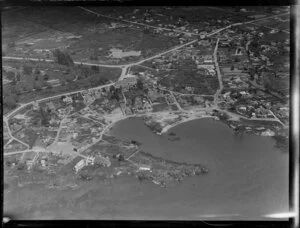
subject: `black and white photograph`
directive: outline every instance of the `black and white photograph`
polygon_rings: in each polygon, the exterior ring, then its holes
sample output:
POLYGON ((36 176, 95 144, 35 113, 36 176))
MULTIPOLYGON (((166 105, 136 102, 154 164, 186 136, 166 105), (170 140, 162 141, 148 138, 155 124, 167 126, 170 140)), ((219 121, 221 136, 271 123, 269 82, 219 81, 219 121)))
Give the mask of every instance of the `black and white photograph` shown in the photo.
POLYGON ((289 219, 290 206, 291 106, 291 42, 291 21, 292 7, 288 5, 245 5, 240 6, 204 5, 96 5, 79 3, 75 5, 1 5, 3 149, 3 215, 12 220, 141 220, 216 221, 285 221, 289 219))

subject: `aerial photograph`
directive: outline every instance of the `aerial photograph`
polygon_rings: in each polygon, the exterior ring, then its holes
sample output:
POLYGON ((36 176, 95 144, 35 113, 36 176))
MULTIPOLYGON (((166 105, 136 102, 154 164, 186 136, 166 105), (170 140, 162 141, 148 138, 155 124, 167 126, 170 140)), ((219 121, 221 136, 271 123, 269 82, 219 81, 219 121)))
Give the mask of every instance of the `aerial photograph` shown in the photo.
POLYGON ((16 220, 239 220, 279 220, 271 215, 289 211, 289 135, 290 117, 290 6, 94 6, 90 5, 66 6, 25 6, 5 6, 1 8, 3 127, 3 214, 16 220))

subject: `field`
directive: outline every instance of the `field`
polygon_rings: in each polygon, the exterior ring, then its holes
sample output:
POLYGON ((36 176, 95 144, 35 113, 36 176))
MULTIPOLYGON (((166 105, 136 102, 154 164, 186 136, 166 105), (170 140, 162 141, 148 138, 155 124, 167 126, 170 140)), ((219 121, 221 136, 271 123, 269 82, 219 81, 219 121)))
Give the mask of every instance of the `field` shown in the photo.
POLYGON ((280 92, 285 95, 288 95, 290 90, 289 87, 289 76, 280 78, 274 76, 274 74, 265 74, 263 79, 264 85, 267 88, 273 89, 275 91, 280 92))
POLYGON ((4 152, 7 153, 11 152, 18 151, 26 150, 28 148, 23 144, 22 144, 15 140, 13 140, 4 148, 4 152))
POLYGON ((211 7, 180 7, 182 8, 174 7, 142 7, 120 8, 116 9, 112 7, 105 7, 107 8, 99 7, 88 7, 92 10, 105 15, 111 15, 109 16, 120 18, 119 16, 122 15, 122 18, 125 19, 156 26, 159 24, 166 25, 170 24, 174 24, 174 22, 178 22, 179 19, 185 22, 189 22, 191 25, 197 23, 198 27, 205 26, 203 22, 206 22, 212 19, 221 19, 221 20, 225 18, 230 20, 237 21, 245 20, 247 18, 242 14, 232 13, 230 9, 222 10, 211 7), (144 20, 145 17, 151 20, 144 20))
POLYGON ((144 30, 144 27, 139 29, 135 28, 131 28, 126 24, 118 27, 111 27, 111 24, 114 20, 103 18, 87 12, 77 7, 26 7, 15 11, 12 15, 8 11, 3 13, 2 16, 3 34, 2 34, 4 54, 8 56, 14 56, 44 58, 53 58, 52 54, 52 50, 57 49, 64 49, 69 53, 74 60, 83 61, 101 62, 104 63, 114 60, 109 56, 111 48, 117 48, 123 51, 141 51, 141 56, 123 58, 118 60, 125 61, 130 61, 142 58, 154 54, 177 44, 178 39, 161 35, 152 34, 144 30))
POLYGON ((196 69, 192 69, 187 63, 184 67, 182 64, 181 68, 179 68, 175 70, 170 72, 168 77, 163 78, 158 82, 162 85, 167 87, 174 91, 184 93, 192 93, 204 95, 211 95, 215 93, 215 92, 218 88, 218 81, 217 77, 209 75, 203 75, 198 73, 196 69))
POLYGON ((85 61, 104 62, 111 62, 115 63, 135 61, 141 58, 140 56, 127 57, 120 59, 113 59, 109 57, 110 49, 115 48, 120 49, 125 52, 126 51, 141 51, 141 56, 144 57, 149 56, 162 51, 178 44, 177 39, 159 35, 155 35, 146 33, 142 30, 129 28, 119 28, 110 30, 102 34, 96 33, 91 34, 86 36, 82 39, 74 43, 67 49, 71 56, 75 60, 85 61))
POLYGON ((4 111, 6 113, 15 108, 17 103, 25 103, 50 96, 94 87, 118 80, 122 69, 116 68, 94 67, 77 65, 73 67, 68 67, 60 65, 56 63, 49 63, 41 62, 4 60, 2 65, 17 69, 19 78, 13 83, 11 83, 4 87, 3 91, 4 103, 4 111), (55 84, 49 83, 54 80, 55 84), (21 68, 25 68, 22 72, 21 68))

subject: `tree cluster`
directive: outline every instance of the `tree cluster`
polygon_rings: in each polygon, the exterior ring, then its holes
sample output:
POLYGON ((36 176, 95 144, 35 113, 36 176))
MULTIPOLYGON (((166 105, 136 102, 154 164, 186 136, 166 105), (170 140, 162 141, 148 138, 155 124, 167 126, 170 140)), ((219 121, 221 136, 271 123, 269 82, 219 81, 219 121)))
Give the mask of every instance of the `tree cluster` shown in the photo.
POLYGON ((74 63, 72 59, 68 53, 58 50, 60 49, 55 49, 53 52, 53 56, 55 57, 58 64, 69 66, 73 66, 74 64, 74 63))

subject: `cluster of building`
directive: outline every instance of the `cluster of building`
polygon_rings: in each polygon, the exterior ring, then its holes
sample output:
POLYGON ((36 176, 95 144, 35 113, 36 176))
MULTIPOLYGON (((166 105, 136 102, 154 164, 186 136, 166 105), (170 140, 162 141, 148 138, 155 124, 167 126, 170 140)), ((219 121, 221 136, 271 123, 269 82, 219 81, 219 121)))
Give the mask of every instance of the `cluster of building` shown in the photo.
POLYGON ((115 88, 122 88, 122 89, 124 92, 129 90, 129 88, 134 87, 137 83, 137 78, 133 75, 129 75, 131 76, 125 75, 127 76, 123 79, 119 81, 118 81, 114 84, 115 88))
POLYGON ((186 107, 197 106, 199 109, 199 107, 204 108, 209 105, 210 102, 203 97, 199 96, 192 95, 188 96, 184 95, 177 95, 176 98, 181 107, 186 107))
POLYGON ((90 165, 91 166, 92 166, 96 163, 97 164, 99 164, 105 167, 110 167, 111 165, 111 163, 109 157, 104 157, 100 155, 98 155, 95 157, 89 156, 85 158, 80 160, 74 167, 76 174, 83 168, 90 165))
POLYGON ((261 98, 256 98, 250 93, 246 90, 241 90, 239 91, 229 91, 223 94, 222 98, 225 102, 225 106, 226 108, 235 107, 235 111, 239 114, 249 118, 274 118, 274 117, 270 111, 269 111, 272 106, 271 102, 266 100, 266 99, 261 98))

